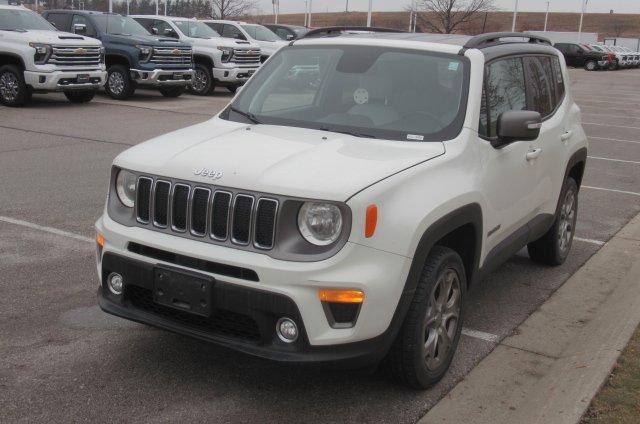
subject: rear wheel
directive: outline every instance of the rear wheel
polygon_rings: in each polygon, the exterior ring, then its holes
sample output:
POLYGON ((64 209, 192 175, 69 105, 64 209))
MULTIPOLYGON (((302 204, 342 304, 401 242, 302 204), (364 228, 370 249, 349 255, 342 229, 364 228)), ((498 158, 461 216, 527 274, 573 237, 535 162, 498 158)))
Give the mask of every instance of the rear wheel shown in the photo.
POLYGON ((114 99, 119 100, 125 100, 131 97, 135 90, 136 86, 135 82, 131 80, 130 72, 128 68, 122 65, 114 65, 108 68, 108 72, 107 81, 105 85, 105 89, 108 95, 114 99))
POLYGON ((72 103, 85 103, 90 102, 94 97, 97 91, 93 90, 84 90, 80 91, 65 91, 64 93, 68 100, 72 103))
POLYGON ((195 74, 192 82, 190 87, 190 91, 194 94, 203 96, 211 94, 215 89, 216 86, 212 71, 210 67, 200 63, 195 64, 195 74))
POLYGON ((577 184, 573 178, 569 177, 565 181, 563 189, 561 193, 559 210, 556 214, 555 220, 552 226, 540 239, 528 244, 528 251, 530 258, 536 262, 554 266, 563 264, 568 255, 572 245, 577 217, 578 201, 578 188, 577 184))
POLYGON ((597 68, 597 64, 595 61, 591 60, 590 60, 586 62, 584 68, 588 71, 595 71, 597 68))
POLYGON ((176 98, 180 96, 185 92, 186 88, 186 87, 181 86, 179 87, 167 87, 159 89, 160 93, 165 97, 172 98, 176 98))
POLYGON ((466 294, 467 281, 462 260, 456 252, 443 246, 435 246, 427 258, 419 283, 401 329, 385 360, 384 364, 391 377, 397 381, 417 389, 426 389, 440 380, 448 369, 458 344, 462 326, 463 305, 466 294))
POLYGON ((0 103, 6 106, 13 107, 20 107, 27 103, 31 97, 31 90, 25 83, 23 71, 17 65, 5 65, 0 67, 0 103))

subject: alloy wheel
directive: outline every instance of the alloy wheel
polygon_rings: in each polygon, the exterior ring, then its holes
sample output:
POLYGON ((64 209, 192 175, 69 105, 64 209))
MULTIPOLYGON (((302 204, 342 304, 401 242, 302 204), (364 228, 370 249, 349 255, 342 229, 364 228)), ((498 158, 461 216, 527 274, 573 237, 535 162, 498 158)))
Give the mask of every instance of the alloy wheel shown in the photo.
POLYGON ((569 190, 566 194, 560 212, 560 222, 558 228, 558 235, 559 249, 563 255, 565 254, 569 248, 573 237, 576 214, 576 198, 574 190, 569 190))
POLYGON ((425 319, 424 352, 426 366, 429 371, 435 371, 446 361, 452 349, 458 328, 461 309, 461 294, 460 279, 454 268, 446 268, 440 275, 429 296, 425 319))
POLYGON ((202 69, 196 69, 194 79, 192 83, 192 89, 197 92, 203 92, 205 89, 207 85, 208 81, 208 76, 206 72, 202 69))
POLYGON ((0 94, 4 100, 8 102, 12 102, 16 100, 18 96, 19 90, 19 82, 17 77, 11 72, 4 72, 0 77, 0 94))
POLYGON ((119 95, 123 93, 125 87, 125 83, 124 76, 119 72, 113 72, 109 75, 108 80, 109 89, 114 95, 119 95))

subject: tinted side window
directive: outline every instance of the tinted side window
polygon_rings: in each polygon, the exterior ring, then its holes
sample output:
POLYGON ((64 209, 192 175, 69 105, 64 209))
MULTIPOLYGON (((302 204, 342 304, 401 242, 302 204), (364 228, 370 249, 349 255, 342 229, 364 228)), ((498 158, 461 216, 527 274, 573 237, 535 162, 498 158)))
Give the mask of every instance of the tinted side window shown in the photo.
POLYGON ((565 93, 565 89, 561 67, 560 63, 559 58, 555 57, 551 59, 551 61, 553 70, 555 86, 556 100, 556 105, 561 103, 565 93))
POLYGON ((153 34, 152 27, 153 29, 153 19, 145 18, 134 18, 134 19, 152 34, 153 34))
POLYGON ((485 123, 484 128, 485 133, 480 135, 491 137, 496 137, 497 120, 501 113, 512 110, 524 110, 527 108, 524 71, 521 58, 510 58, 496 61, 487 66, 485 72, 485 94, 484 102, 486 102, 484 107, 485 117, 481 117, 480 128, 483 129, 483 118, 485 123))
POLYGON ((281 38, 285 40, 287 40, 287 37, 291 35, 286 29, 280 28, 276 28, 274 29, 273 29, 276 34, 277 35, 281 38))
POLYGON ((525 57, 524 62, 527 75, 527 109, 539 112, 543 118, 549 116, 555 108, 555 94, 553 84, 553 73, 551 69, 551 62, 550 57, 525 57))
POLYGON ((47 15, 46 19, 54 25, 57 29, 61 31, 65 31, 69 32, 71 29, 71 20, 72 14, 55 13, 51 13, 47 15))
POLYGON ((159 20, 155 20, 153 24, 153 25, 157 30, 157 34, 161 36, 166 37, 179 38, 178 35, 170 24, 164 21, 159 20))
POLYGON ((240 39, 245 40, 246 38, 241 32, 239 29, 232 25, 226 24, 223 27, 223 31, 221 34, 223 37, 236 39, 240 39))

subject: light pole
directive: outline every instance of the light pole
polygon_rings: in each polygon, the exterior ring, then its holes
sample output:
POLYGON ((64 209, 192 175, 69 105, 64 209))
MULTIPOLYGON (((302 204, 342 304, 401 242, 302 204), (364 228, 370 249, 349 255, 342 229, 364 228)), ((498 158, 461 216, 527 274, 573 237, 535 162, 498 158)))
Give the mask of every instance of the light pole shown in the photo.
POLYGON ((580 18, 578 33, 578 40, 580 43, 581 39, 582 29, 583 21, 583 17, 586 10, 587 4, 588 4, 588 0, 583 0, 582 5, 581 13, 580 18))
POLYGON ((516 20, 518 8, 518 0, 515 0, 515 5, 513 14, 512 27, 512 32, 515 32, 516 24, 516 20))
POLYGON ((310 27, 311 27, 312 15, 312 1, 314 0, 308 0, 309 4, 308 9, 308 17, 307 26, 310 27))
POLYGON ((159 15, 159 0, 155 0, 155 15, 159 15))
POLYGON ((543 31, 546 32, 547 30, 548 17, 549 13, 550 1, 547 1, 547 4, 545 16, 544 27, 543 31))
POLYGON ((369 4, 367 20, 367 27, 371 27, 372 21, 372 4, 373 0, 369 0, 369 4))

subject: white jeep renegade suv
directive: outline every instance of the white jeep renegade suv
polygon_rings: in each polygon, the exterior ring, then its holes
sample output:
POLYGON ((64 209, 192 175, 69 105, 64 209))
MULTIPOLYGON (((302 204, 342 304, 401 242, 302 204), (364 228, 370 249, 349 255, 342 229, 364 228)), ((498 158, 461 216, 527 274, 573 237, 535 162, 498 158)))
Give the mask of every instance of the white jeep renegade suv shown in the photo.
POLYGON ((255 74, 227 108, 211 120, 135 146, 115 158, 105 212, 97 222, 99 302, 105 312, 280 361, 319 362, 351 361, 355 367, 382 362, 396 378, 414 387, 426 388, 445 375, 461 334, 466 290, 495 267, 526 245, 532 260, 551 265, 563 264, 571 248, 587 144, 578 109, 571 96, 563 57, 546 39, 528 34, 491 34, 474 37, 394 33, 325 36, 318 30, 278 52, 255 74))

